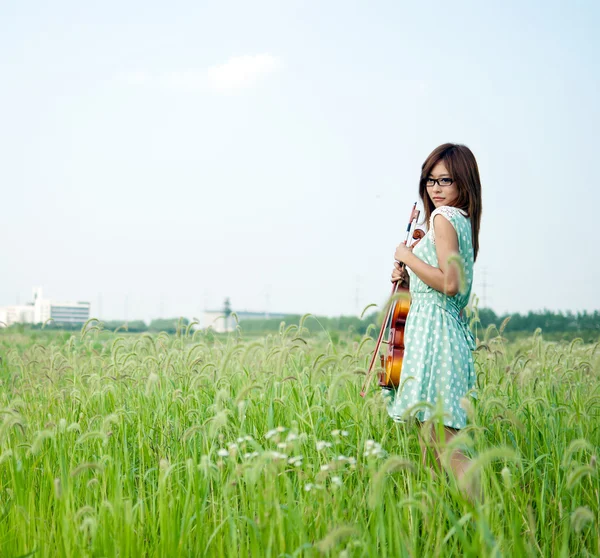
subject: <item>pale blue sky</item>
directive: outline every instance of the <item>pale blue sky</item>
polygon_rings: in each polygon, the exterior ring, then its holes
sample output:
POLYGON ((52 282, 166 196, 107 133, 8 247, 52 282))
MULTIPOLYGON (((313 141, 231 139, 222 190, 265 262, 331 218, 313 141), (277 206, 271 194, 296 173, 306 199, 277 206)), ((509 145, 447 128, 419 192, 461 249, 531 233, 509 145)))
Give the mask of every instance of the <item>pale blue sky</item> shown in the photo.
POLYGON ((467 144, 478 159, 483 186, 483 214, 474 290, 481 298, 484 269, 487 277, 487 305, 499 312, 547 309, 599 310, 600 266, 595 236, 600 196, 594 169, 600 127, 598 2, 351 2, 347 1, 197 2, 25 2, 0 2, 0 181, 3 201, 0 306, 30 299, 31 286, 41 285, 47 298, 90 300, 96 308, 101 293, 103 318, 134 318, 151 319, 159 314, 195 316, 206 306, 219 307, 228 295, 235 310, 263 310, 326 314, 352 314, 370 302, 381 303, 387 296, 395 246, 404 238, 405 221, 412 202, 416 201, 420 165, 435 146, 448 141, 467 144))

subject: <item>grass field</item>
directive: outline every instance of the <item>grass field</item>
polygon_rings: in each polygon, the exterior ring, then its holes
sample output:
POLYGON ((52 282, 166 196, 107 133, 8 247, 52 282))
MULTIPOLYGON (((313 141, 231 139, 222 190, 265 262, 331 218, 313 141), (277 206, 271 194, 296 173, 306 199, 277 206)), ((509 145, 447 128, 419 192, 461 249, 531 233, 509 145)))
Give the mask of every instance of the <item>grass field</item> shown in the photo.
POLYGON ((474 458, 466 484, 481 475, 484 501, 473 505, 449 475, 421 466, 416 425, 392 423, 374 381, 366 399, 359 394, 373 339, 330 338, 326 332, 309 335, 300 324, 259 339, 245 339, 242 330, 225 337, 182 329, 176 336, 101 332, 91 324, 81 333, 0 331, 0 553, 1 557, 262 556, 600 556, 598 454, 600 443, 600 345, 545 342, 540 334, 508 344, 489 329, 475 354, 479 382, 478 400, 467 402, 471 425, 456 439, 474 458))

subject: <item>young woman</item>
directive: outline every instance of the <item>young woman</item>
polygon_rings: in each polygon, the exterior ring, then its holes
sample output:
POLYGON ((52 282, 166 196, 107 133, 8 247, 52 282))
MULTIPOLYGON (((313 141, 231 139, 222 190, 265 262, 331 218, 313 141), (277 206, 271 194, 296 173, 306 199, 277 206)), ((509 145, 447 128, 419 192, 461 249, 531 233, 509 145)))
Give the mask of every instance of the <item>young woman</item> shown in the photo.
MULTIPOLYGON (((438 147, 428 156, 422 167, 419 190, 429 231, 413 250, 402 244, 396 248, 392 280, 408 283, 411 296, 411 304, 405 328, 405 349, 399 387, 388 401, 388 414, 399 422, 413 408, 413 415, 421 422, 428 421, 437 411, 442 410, 446 443, 466 424, 466 413, 459 403, 474 386, 476 381, 472 352, 475 347, 474 339, 462 312, 470 298, 473 276, 473 265, 478 253, 479 245, 478 239, 482 208, 480 179, 477 163, 473 154, 466 146, 448 143, 438 147)), ((455 452, 450 461, 456 476, 461 479, 470 461, 462 452, 455 452)), ((434 434, 433 440, 435 449, 437 439, 434 434)))

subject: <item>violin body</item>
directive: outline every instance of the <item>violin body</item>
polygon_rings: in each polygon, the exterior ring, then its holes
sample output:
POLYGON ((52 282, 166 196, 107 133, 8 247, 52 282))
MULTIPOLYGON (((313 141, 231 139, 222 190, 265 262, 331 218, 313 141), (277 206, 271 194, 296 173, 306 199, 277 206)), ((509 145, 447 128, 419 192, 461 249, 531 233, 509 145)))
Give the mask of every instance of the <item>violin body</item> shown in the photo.
MULTIPOLYGON (((399 387, 405 347, 404 342, 404 334, 406 322, 410 308, 410 299, 409 288, 400 285, 396 280, 391 295, 391 302, 381 328, 362 389, 360 395, 364 397, 371 378, 372 369, 378 354, 380 359, 381 369, 379 373, 379 387, 391 389, 399 387), (384 355, 379 355, 379 350, 382 342, 388 346, 384 355), (389 333, 387 337, 387 341, 383 341, 383 336, 389 323, 389 333)), ((417 224, 419 213, 415 203, 410 216, 405 243, 408 244, 412 227, 417 224)), ((416 240, 410 246, 414 247, 425 235, 425 231, 415 226, 411 237, 416 240)))
POLYGON ((404 343, 404 334, 406 321, 410 307, 410 298, 409 289, 404 287, 398 287, 396 294, 398 297, 393 304, 392 314, 387 345, 387 350, 385 355, 381 354, 380 357, 382 369, 379 374, 379 386, 389 388, 395 388, 399 386, 405 346, 404 343))

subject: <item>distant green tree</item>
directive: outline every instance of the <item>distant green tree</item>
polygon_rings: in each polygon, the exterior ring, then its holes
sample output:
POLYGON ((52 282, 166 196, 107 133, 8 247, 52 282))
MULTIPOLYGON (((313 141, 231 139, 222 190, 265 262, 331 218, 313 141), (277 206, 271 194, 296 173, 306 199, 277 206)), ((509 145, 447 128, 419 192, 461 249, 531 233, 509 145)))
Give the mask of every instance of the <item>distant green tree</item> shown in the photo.
POLYGON ((148 331, 156 333, 163 331, 172 334, 176 333, 177 329, 179 325, 186 326, 189 324, 189 320, 185 318, 170 318, 168 319, 158 319, 152 320, 148 327, 148 331))
POLYGON ((136 320, 127 322, 120 320, 102 320, 103 328, 106 330, 114 331, 114 330, 118 329, 134 333, 140 332, 144 332, 148 330, 148 326, 144 321, 140 320, 136 320))
POLYGON ((525 314, 514 313, 501 315, 496 315, 491 309, 481 308, 478 312, 481 325, 485 328, 492 324, 499 326, 506 318, 510 318, 505 331, 510 332, 532 332, 539 328, 545 333, 558 332, 564 333, 569 332, 600 331, 600 311, 595 311, 591 313, 586 312, 574 314, 571 310, 566 312, 545 310, 538 312, 529 311, 525 314))

